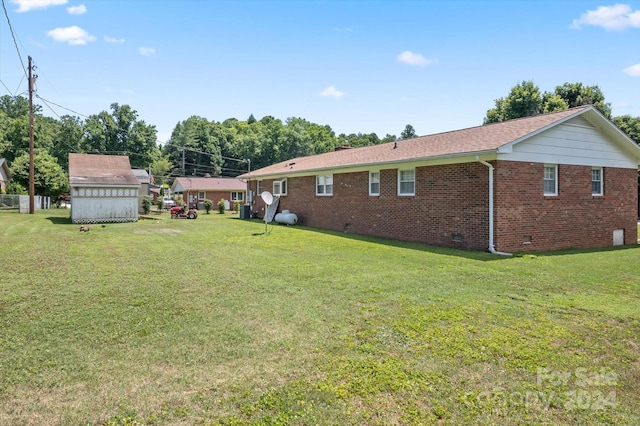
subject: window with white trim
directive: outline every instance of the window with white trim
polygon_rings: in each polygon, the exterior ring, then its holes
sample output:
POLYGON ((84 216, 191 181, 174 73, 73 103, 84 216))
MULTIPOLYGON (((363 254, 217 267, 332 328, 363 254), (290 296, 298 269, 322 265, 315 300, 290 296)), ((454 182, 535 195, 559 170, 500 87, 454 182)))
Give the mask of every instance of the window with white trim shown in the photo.
POLYGON ((317 175, 316 178, 316 195, 333 195, 333 175, 317 175))
POLYGON ((257 191, 256 189, 257 195, 258 195, 262 194, 263 190, 262 180, 258 180, 257 183, 257 191))
POLYGON ((273 195, 281 196, 286 195, 287 195, 287 179, 283 179, 281 180, 277 180, 273 181, 273 195))
POLYGON ((380 195, 380 172, 378 171, 371 171, 373 172, 369 172, 369 195, 371 196, 375 196, 380 195))
POLYGON ((243 201, 244 195, 243 197, 243 192, 239 191, 233 191, 235 192, 231 192, 231 200, 234 201, 243 201))
POLYGON ((200 200, 204 200, 206 197, 206 195, 204 191, 199 191, 198 194, 198 199, 200 200))
POLYGON ((557 165, 544 164, 544 178, 543 191, 545 196, 558 196, 558 183, 557 179, 558 169, 557 165))
POLYGON ((603 167, 592 167, 592 196, 603 196, 603 167))
POLYGON ((398 170, 398 195, 405 196, 411 196, 415 195, 415 169, 409 170, 398 170))

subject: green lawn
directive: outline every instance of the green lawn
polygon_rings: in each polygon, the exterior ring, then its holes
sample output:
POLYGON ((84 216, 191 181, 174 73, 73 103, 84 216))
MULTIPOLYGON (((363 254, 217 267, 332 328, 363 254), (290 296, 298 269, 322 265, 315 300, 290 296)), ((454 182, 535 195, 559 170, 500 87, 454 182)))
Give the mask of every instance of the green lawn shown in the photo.
POLYGON ((239 220, 237 215, 202 214, 197 220, 170 220, 167 215, 130 224, 93 225, 87 234, 69 222, 68 211, 55 209, 31 215, 0 211, 0 424, 23 425, 245 425, 312 425, 525 424, 640 425, 640 248, 539 254, 503 258, 484 253, 451 250, 295 227, 271 226, 266 236, 264 222, 239 220))

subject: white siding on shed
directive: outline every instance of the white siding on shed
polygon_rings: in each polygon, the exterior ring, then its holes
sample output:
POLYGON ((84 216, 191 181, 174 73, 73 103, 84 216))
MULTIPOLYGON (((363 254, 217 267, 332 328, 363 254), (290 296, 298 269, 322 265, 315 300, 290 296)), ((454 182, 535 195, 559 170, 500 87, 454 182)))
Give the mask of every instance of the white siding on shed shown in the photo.
POLYGON ((73 187, 71 196, 72 202, 71 215, 72 222, 81 224, 88 223, 119 222, 133 222, 138 220, 138 193, 139 189, 136 187, 73 187))
POLYGON ((638 166, 621 147, 613 143, 596 128, 581 116, 573 119, 516 144, 512 145, 512 152, 498 154, 499 160, 580 165, 626 168, 637 168, 638 166))

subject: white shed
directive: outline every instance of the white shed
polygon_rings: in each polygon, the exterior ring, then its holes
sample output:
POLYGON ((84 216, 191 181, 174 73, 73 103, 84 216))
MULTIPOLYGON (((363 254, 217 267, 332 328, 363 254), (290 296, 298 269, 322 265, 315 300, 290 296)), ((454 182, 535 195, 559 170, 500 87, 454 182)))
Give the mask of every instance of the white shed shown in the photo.
POLYGON ((132 170, 128 156, 120 156, 79 154, 69 153, 69 173, 71 204, 71 218, 73 223, 136 222, 138 218, 138 197, 140 189, 140 182, 132 170))

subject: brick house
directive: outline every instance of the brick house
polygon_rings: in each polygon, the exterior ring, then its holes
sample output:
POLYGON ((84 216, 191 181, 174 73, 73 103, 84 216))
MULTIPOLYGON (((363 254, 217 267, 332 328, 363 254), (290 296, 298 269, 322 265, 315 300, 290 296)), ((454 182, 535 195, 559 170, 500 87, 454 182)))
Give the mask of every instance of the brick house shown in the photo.
POLYGON ((245 197, 247 186, 245 182, 235 178, 209 177, 177 177, 174 182, 171 188, 173 194, 182 194, 184 201, 192 208, 196 208, 203 209, 202 204, 206 198, 213 202, 214 208, 221 199, 227 201, 225 208, 228 210, 233 208, 235 201, 239 201, 241 204, 245 204, 245 197))
MULTIPOLYGON (((347 149, 284 161, 240 176, 248 181, 251 195, 269 191, 280 198, 279 208, 296 214, 301 224, 307 226, 435 245, 502 252, 512 252, 597 247, 637 243, 638 170, 640 148, 604 116, 590 105, 558 112, 361 148, 347 149)), ((259 196, 250 201, 254 214, 260 217, 264 214, 264 204, 259 196)))

